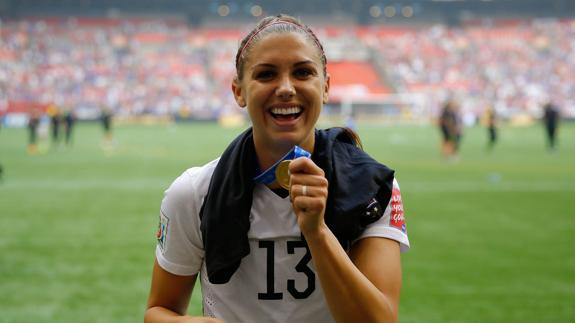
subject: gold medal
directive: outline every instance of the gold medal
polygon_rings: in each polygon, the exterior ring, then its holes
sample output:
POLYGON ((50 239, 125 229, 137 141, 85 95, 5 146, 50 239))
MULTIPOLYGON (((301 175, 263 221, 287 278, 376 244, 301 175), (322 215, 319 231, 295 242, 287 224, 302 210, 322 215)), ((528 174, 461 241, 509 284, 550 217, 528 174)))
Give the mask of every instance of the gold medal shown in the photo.
POLYGON ((291 161, 292 160, 285 160, 280 162, 275 171, 276 179, 276 180, 280 185, 282 187, 289 190, 290 174, 289 169, 289 165, 291 161))

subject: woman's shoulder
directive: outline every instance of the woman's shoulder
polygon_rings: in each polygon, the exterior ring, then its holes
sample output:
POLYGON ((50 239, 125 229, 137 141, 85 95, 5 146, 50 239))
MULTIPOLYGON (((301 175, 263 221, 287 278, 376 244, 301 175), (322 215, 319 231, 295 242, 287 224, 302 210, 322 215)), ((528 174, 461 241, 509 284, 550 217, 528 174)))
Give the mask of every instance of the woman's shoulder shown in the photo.
POLYGON ((192 167, 187 169, 178 177, 174 180, 165 193, 166 195, 170 195, 176 198, 179 197, 189 198, 193 196, 200 199, 206 195, 212 175, 220 159, 218 158, 213 160, 202 166, 192 167))
POLYGON ((202 183, 206 181, 210 181, 212 175, 220 159, 219 157, 201 166, 192 167, 187 169, 183 173, 180 177, 183 177, 188 180, 197 183, 202 183))

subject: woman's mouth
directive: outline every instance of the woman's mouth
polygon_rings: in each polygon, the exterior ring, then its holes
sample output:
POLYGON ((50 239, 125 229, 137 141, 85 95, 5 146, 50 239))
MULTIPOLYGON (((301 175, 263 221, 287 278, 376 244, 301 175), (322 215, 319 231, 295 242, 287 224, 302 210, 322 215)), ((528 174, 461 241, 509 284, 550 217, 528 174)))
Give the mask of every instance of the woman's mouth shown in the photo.
POLYGON ((290 107, 275 107, 269 110, 272 117, 277 121, 292 121, 297 119, 302 114, 303 110, 301 107, 297 106, 292 106, 290 107))

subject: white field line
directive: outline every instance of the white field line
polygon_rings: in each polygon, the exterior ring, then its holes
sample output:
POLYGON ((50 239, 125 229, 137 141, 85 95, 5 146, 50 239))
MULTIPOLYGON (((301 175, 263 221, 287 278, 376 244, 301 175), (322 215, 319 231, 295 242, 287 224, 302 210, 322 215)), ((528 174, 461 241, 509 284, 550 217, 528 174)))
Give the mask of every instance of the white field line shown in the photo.
MULTIPOLYGON (((477 181, 466 181, 420 182, 400 181, 400 186, 403 193, 412 192, 416 193, 423 192, 437 193, 448 192, 575 192, 575 183, 569 182, 563 182, 559 183, 551 181, 501 181, 496 183, 477 181)), ((13 181, 7 180, 0 182, 0 192, 7 190, 91 190, 96 189, 119 190, 164 190, 168 188, 171 183, 172 179, 151 178, 151 179, 118 180, 110 179, 70 180, 34 180, 30 179, 13 181)))
POLYGON ((562 182, 560 183, 549 181, 505 181, 494 183, 475 181, 460 181, 456 182, 420 182, 414 183, 406 182, 400 183, 402 192, 428 192, 432 193, 437 192, 439 193, 444 192, 570 192, 575 191, 575 183, 562 182))
POLYGON ((20 190, 24 189, 49 190, 88 190, 97 189, 120 190, 125 190, 154 189, 163 190, 167 189, 171 182, 170 180, 160 179, 147 179, 125 180, 101 179, 92 179, 88 180, 22 180, 11 182, 6 180, 2 183, 0 183, 0 192, 4 190, 20 190))

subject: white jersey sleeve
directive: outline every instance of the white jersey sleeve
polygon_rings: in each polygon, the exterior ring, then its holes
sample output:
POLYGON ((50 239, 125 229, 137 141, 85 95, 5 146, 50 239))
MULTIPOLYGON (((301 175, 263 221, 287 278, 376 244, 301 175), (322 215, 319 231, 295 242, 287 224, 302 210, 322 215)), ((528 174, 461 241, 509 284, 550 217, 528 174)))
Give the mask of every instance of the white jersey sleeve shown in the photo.
POLYGON ((159 264, 164 270, 177 275, 193 275, 199 273, 204 257, 204 253, 202 237, 200 229, 200 222, 199 213, 214 169, 217 164, 216 160, 202 167, 190 168, 177 178, 165 192, 160 209, 160 222, 157 237, 156 258, 159 264))
POLYGON ((368 226, 356 241, 368 237, 382 237, 394 240, 399 242, 401 252, 405 252, 409 250, 410 246, 407 231, 401 194, 398 182, 394 178, 393 185, 392 196, 381 218, 368 226))

